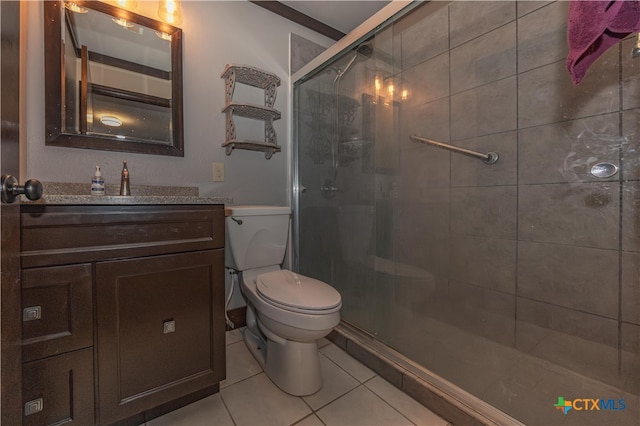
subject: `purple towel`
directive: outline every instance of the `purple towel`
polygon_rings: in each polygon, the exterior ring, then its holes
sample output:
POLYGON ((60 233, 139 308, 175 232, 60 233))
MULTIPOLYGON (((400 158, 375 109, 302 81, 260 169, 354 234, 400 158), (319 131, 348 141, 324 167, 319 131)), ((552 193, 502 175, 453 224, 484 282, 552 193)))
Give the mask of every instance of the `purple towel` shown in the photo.
POLYGON ((609 48, 631 33, 640 31, 640 1, 636 0, 593 1, 589 0, 571 0, 569 7, 568 36, 569 50, 566 65, 574 84, 578 84, 585 75, 590 65, 609 48))

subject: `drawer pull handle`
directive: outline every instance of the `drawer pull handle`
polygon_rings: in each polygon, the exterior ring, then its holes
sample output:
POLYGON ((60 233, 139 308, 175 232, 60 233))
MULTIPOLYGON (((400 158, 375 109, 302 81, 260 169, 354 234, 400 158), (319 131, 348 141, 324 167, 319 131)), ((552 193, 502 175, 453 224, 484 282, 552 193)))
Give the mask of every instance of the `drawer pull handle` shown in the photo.
POLYGON ((165 334, 175 332, 175 320, 168 320, 163 322, 163 333, 165 334))
POLYGON ((24 408, 24 412, 25 416, 28 416, 42 411, 44 407, 43 406, 43 399, 41 398, 37 398, 39 399, 32 400, 25 403, 24 408))
POLYGON ((23 309, 23 322, 37 320, 41 319, 41 306, 32 306, 23 309))

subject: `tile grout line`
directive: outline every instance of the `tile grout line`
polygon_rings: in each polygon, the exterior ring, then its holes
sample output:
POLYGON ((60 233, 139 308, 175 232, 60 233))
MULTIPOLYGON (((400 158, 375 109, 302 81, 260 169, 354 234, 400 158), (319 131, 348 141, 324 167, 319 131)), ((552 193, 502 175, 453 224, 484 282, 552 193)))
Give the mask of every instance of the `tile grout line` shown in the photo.
MULTIPOLYGON (((337 366, 347 374, 354 379, 360 384, 361 384, 365 383, 359 379, 352 374, 340 365, 340 364, 321 352, 319 353, 337 366)), ((344 352, 346 356, 347 356, 355 361, 359 362, 363 366, 370 370, 374 373, 374 376, 366 380, 365 381, 365 382, 378 375, 375 372, 365 365, 353 357, 341 348, 338 346, 334 344, 334 346, 344 352)))
POLYGON ((237 424, 231 412, 226 403, 223 395, 222 394, 221 389, 218 393, 220 396, 221 401, 234 426, 237 426, 237 424))

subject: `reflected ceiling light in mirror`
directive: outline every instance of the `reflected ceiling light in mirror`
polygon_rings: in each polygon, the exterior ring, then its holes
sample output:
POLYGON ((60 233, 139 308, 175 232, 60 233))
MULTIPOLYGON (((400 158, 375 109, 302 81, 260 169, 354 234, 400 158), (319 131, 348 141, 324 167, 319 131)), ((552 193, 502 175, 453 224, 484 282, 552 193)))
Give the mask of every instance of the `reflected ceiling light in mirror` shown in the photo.
POLYGON ((122 125, 122 121, 118 118, 114 116, 102 116, 100 119, 101 123, 107 126, 114 127, 119 127, 122 125))
POLYGON ((395 90, 395 86, 392 80, 391 79, 387 86, 387 91, 389 96, 392 98, 394 94, 395 90))
POLYGON ((177 25, 181 24, 183 20, 181 4, 179 0, 160 0, 158 8, 158 16, 163 20, 168 23, 172 25, 177 25))
POLYGON ((163 32, 157 31, 155 33, 157 37, 161 38, 163 40, 167 41, 171 41, 171 35, 163 32))
POLYGON ((121 26, 125 28, 131 28, 135 25, 133 23, 129 22, 124 19, 120 18, 114 18, 116 17, 112 18, 112 21, 121 26))
POLYGON ((373 103, 380 101, 384 104, 387 104, 392 101, 397 102, 405 101, 410 97, 409 88, 406 81, 401 77, 392 75, 388 72, 376 70, 373 76, 373 86, 368 90, 372 91, 375 95, 373 103))
POLYGON ((65 1, 64 4, 65 8, 72 12, 77 13, 81 13, 83 14, 88 12, 88 9, 85 8, 77 5, 77 4, 73 2, 65 1))
POLYGON ((376 94, 377 95, 378 95, 380 90, 381 90, 382 86, 381 78, 378 76, 377 75, 374 79, 374 86, 376 94))

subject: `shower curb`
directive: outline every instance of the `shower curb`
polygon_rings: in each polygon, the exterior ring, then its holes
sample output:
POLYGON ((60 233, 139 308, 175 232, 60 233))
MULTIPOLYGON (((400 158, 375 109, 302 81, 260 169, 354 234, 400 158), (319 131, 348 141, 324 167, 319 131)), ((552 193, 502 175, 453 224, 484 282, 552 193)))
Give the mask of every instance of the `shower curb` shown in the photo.
POLYGON ((485 425, 489 426, 502 425, 523 425, 522 423, 467 392, 422 367, 391 348, 375 340, 371 335, 345 323, 341 322, 326 338, 331 341, 357 360, 361 362, 380 376, 427 408, 454 425, 485 425))

